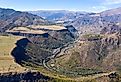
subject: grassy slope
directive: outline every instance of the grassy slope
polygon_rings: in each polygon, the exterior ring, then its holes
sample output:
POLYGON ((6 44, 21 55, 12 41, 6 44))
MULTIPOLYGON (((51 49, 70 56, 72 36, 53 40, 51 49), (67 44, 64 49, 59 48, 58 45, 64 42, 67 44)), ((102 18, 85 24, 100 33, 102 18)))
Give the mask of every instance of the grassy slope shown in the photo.
POLYGON ((1 74, 3 72, 12 72, 10 71, 14 72, 18 71, 16 72, 20 72, 24 71, 25 68, 21 67, 21 66, 14 62, 14 59, 11 55, 11 51, 15 48, 16 44, 15 46, 16 41, 24 37, 10 36, 0 36, 0 70, 1 74))

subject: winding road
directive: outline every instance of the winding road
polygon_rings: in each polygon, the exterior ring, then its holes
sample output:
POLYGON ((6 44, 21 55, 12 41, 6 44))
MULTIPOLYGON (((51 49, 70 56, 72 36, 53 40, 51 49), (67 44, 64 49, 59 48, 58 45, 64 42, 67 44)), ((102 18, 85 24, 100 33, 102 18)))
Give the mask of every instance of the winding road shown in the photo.
MULTIPOLYGON (((69 48, 73 48, 75 43, 76 43, 80 40, 74 40, 76 41, 65 44, 63 47, 58 48, 53 51, 53 55, 48 57, 47 59, 43 60, 43 65, 46 69, 50 71, 55 71, 53 70, 58 71, 60 70, 56 69, 55 69, 47 65, 47 62, 55 58, 55 57, 59 57, 63 55, 67 49, 68 51, 69 48)), ((105 73, 100 73, 96 74, 93 76, 94 78, 97 77, 107 76, 113 73, 117 73, 114 71, 113 72, 105 73)))
POLYGON ((46 69, 51 71, 53 70, 55 69, 53 69, 47 65, 47 62, 57 57, 58 57, 62 56, 65 52, 67 50, 70 48, 73 48, 75 43, 79 42, 78 41, 78 39, 74 41, 66 44, 62 47, 60 47, 56 49, 53 51, 53 55, 48 57, 49 58, 44 59, 42 63, 43 65, 46 69))

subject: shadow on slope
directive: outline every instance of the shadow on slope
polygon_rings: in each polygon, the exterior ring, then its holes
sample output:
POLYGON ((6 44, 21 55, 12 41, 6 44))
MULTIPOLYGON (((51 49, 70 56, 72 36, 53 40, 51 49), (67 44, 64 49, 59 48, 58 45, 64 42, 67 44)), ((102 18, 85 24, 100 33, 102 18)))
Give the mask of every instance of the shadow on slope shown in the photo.
POLYGON ((25 49, 27 45, 30 41, 26 38, 22 38, 24 39, 21 39, 16 42, 16 47, 11 51, 13 52, 11 52, 13 57, 14 57, 16 62, 20 64, 22 64, 20 63, 24 60, 30 59, 28 58, 30 57, 25 54, 26 53, 25 49))
POLYGON ((24 82, 22 81, 27 82, 49 82, 47 81, 51 80, 51 78, 47 76, 45 76, 38 72, 27 72, 23 73, 17 73, 19 74, 15 73, 10 73, 4 74, 3 72, 3 75, 0 75, 0 82, 24 82))

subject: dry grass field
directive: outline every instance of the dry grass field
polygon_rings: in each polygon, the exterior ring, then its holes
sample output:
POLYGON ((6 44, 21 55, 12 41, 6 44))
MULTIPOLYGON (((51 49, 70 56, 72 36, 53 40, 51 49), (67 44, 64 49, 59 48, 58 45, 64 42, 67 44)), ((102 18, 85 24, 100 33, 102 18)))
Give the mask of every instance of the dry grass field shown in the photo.
POLYGON ((64 26, 58 25, 32 25, 29 27, 37 29, 41 28, 42 29, 57 30, 66 29, 64 26))
POLYGON ((13 56, 12 58, 11 51, 15 48, 16 44, 15 46, 16 41, 22 38, 24 37, 22 37, 18 36, 20 37, 16 36, 0 36, 0 73, 7 72, 21 72, 25 71, 25 68, 22 67, 15 62, 13 56))
POLYGON ((26 27, 16 27, 11 30, 7 30, 6 32, 17 32, 26 33, 37 34, 41 34, 46 33, 44 31, 40 30, 35 30, 29 29, 26 27))
POLYGON ((44 33, 47 33, 47 31, 44 30, 44 29, 47 29, 47 30, 61 30, 61 29, 67 29, 64 26, 60 26, 60 25, 31 25, 31 26, 27 26, 27 27, 16 27, 10 30, 8 30, 6 32, 13 32, 14 33, 14 32, 20 32, 20 33, 31 33, 31 34, 44 34, 44 33), (40 29, 40 30, 37 30, 40 29), (43 29, 43 30, 42 30, 43 29))

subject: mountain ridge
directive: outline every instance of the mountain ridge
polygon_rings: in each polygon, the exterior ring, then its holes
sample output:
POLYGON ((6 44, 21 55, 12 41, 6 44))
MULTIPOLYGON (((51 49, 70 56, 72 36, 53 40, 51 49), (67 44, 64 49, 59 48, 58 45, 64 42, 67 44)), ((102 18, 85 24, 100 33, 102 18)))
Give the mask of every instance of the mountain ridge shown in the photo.
POLYGON ((16 26, 26 26, 34 24, 36 25, 39 24, 43 24, 46 23, 44 24, 48 23, 48 21, 44 19, 43 18, 36 15, 30 14, 32 13, 24 12, 16 11, 12 9, 8 9, 0 8, 0 31, 4 31, 3 32, 8 29, 16 26))

